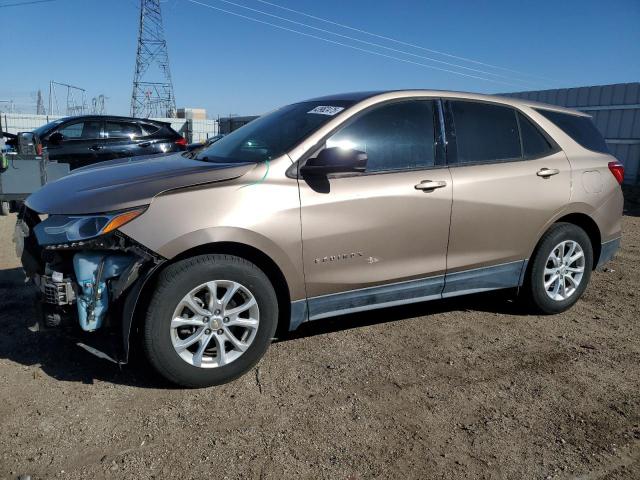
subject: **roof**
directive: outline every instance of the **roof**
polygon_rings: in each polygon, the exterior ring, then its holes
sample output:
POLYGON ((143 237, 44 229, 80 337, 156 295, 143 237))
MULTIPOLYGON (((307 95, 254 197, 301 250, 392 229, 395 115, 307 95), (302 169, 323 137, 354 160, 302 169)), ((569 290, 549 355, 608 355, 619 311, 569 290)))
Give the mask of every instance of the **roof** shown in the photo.
POLYGON ((390 91, 361 91, 357 92, 350 92, 324 96, 312 98, 307 101, 331 101, 342 100, 358 102, 377 95, 392 92, 390 91))
POLYGON ((359 102, 379 96, 385 98, 392 98, 396 96, 399 98, 415 95, 420 96, 436 96, 445 98, 450 97, 467 99, 472 100, 496 102, 517 107, 523 106, 551 110, 575 115, 588 116, 581 112, 556 105, 552 105, 534 101, 523 98, 514 98, 497 95, 477 94, 479 93, 452 91, 420 89, 413 89, 411 90, 366 91, 343 93, 313 98, 307 101, 348 101, 359 102))
POLYGON ((70 120, 91 119, 99 118, 100 119, 107 119, 129 121, 141 121, 155 123, 167 124, 168 123, 160 120, 156 120, 149 118, 128 117, 122 116, 113 115, 105 114, 88 114, 84 115, 79 115, 64 117, 60 118, 55 121, 65 122, 70 120))

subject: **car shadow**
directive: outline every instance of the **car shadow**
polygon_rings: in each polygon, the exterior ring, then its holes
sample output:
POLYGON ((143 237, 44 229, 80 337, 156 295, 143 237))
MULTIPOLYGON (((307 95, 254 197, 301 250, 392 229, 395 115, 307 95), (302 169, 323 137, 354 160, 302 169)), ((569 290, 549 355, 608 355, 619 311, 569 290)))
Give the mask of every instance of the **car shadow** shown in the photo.
MULTIPOLYGON (((24 274, 21 268, 0 270, 0 296, 2 303, 0 314, 0 359, 8 360, 24 366, 25 381, 37 381, 43 374, 60 381, 85 383, 106 382, 130 386, 159 389, 176 388, 161 378, 140 355, 140 348, 134 348, 130 363, 123 367, 97 357, 78 347, 72 339, 54 331, 42 332, 34 331, 38 313, 35 288, 24 282, 24 274)), ((526 315, 514 298, 514 291, 502 291, 468 296, 353 314, 302 324, 298 330, 286 333, 278 338, 276 342, 287 341, 376 324, 391 322, 450 311, 476 311, 517 315, 526 315)))
POLYGON ((72 339, 54 331, 38 332, 35 327, 39 313, 37 307, 35 287, 24 282, 25 277, 21 268, 0 270, 0 297, 2 301, 0 311, 0 359, 7 360, 24 366, 24 381, 36 381, 44 374, 61 381, 91 384, 97 381, 133 386, 141 388, 172 388, 170 384, 165 381, 141 358, 134 356, 129 365, 122 367, 93 355, 76 345, 72 339))

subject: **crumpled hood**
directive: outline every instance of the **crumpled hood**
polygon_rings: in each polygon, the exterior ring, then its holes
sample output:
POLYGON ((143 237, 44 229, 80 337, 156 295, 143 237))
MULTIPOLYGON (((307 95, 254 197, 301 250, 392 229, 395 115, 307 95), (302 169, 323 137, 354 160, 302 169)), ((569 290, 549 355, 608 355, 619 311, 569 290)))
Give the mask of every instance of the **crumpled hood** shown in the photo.
POLYGON ((228 164, 212 163, 189 159, 178 153, 159 157, 145 157, 104 162, 74 171, 69 175, 58 180, 47 184, 26 199, 27 206, 38 213, 53 214, 85 214, 106 212, 149 204, 156 195, 167 191, 196 185, 233 179, 242 176, 254 167, 255 163, 243 164, 228 164))

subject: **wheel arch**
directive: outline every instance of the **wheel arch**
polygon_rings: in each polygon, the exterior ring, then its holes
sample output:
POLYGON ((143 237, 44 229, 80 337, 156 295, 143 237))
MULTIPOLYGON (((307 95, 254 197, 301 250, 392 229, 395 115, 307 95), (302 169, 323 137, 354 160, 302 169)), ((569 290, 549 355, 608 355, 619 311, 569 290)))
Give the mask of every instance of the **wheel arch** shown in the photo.
POLYGON ((563 210, 553 217, 549 221, 539 232, 534 244, 530 247, 528 261, 525 268, 522 273, 521 282, 528 276, 531 268, 531 260, 539 246, 543 236, 551 227, 557 223, 570 223, 580 228, 585 231, 591 242, 591 247, 593 250, 593 270, 595 270, 598 264, 602 250, 602 234, 598 225, 594 219, 583 209, 581 205, 573 205, 573 211, 563 210))
POLYGON ((253 263, 264 272, 272 283, 275 290, 278 301, 279 318, 278 321, 278 333, 283 329, 287 329, 291 314, 291 291, 285 275, 283 271, 277 263, 268 254, 253 246, 239 242, 227 241, 221 241, 200 245, 187 250, 174 257, 168 264, 174 263, 183 259, 199 255, 212 253, 233 255, 240 257, 253 263))
POLYGON ((533 246, 530 251, 529 259, 531 259, 536 251, 544 234, 555 224, 560 223, 569 223, 578 226, 586 232, 591 242, 593 251, 593 268, 595 269, 600 257, 602 244, 602 238, 600 228, 590 215, 581 210, 577 209, 569 213, 565 210, 552 219, 541 229, 533 246))
POLYGON ((576 225, 586 232, 591 242, 593 251, 593 269, 595 269, 600 257, 602 243, 600 230, 597 224, 589 215, 578 212, 574 212, 565 215, 555 220, 554 223, 570 223, 576 225))
POLYGON ((237 242, 224 241, 208 243, 196 246, 184 251, 154 268, 143 278, 139 279, 140 285, 130 291, 127 300, 123 313, 122 331, 124 350, 124 363, 128 362, 131 341, 139 335, 139 326, 144 314, 144 307, 148 304, 159 276, 169 266, 181 260, 199 255, 210 254, 226 254, 240 257, 253 263, 264 272, 272 283, 276 292, 279 314, 276 335, 280 335, 288 331, 291 315, 291 296, 288 282, 280 266, 268 255, 255 247, 237 242))

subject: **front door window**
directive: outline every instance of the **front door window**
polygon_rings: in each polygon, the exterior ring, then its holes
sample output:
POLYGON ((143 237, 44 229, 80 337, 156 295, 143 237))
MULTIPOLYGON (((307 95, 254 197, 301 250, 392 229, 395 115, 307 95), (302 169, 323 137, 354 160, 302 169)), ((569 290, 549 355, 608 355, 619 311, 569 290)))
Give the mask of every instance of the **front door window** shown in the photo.
POLYGON ((85 121, 82 121, 69 124, 58 130, 65 140, 75 140, 96 139, 100 139, 100 130, 101 128, 100 121, 94 121, 89 120, 85 121))
POLYGON ((393 103, 379 107, 357 118, 328 139, 326 143, 327 148, 338 147, 359 150, 368 154, 367 172, 375 172, 427 168, 435 165, 434 118, 434 102, 429 100, 417 101, 412 100, 393 103))

